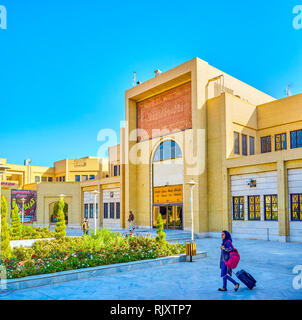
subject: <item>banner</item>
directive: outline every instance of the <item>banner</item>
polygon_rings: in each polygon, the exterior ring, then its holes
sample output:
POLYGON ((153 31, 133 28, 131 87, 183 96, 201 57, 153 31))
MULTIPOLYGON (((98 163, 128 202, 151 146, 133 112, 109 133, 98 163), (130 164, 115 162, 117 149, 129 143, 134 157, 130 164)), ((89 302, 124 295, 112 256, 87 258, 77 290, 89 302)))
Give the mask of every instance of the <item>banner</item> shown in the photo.
POLYGON ((37 220, 36 217, 36 209, 37 197, 37 193, 36 191, 28 190, 16 190, 12 189, 11 192, 11 202, 12 210, 16 202, 19 209, 20 218, 22 215, 22 203, 21 199, 23 198, 25 199, 24 204, 24 222, 32 222, 37 220))

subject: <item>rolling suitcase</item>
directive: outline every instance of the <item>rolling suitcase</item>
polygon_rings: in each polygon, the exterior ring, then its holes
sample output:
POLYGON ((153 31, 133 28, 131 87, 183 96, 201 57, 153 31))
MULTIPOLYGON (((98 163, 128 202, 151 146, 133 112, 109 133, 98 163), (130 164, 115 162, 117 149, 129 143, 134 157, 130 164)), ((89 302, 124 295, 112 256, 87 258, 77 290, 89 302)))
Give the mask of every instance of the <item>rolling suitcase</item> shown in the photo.
POLYGON ((242 282, 251 290, 256 286, 256 281, 250 274, 243 270, 241 270, 235 273, 238 279, 242 282))

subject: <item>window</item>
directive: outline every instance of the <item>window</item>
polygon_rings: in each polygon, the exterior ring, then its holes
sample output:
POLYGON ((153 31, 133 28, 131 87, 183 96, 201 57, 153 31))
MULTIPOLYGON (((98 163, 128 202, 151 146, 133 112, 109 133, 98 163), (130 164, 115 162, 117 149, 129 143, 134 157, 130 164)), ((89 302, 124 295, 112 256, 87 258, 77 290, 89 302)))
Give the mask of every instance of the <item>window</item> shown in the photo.
POLYGON ((114 168, 114 176, 119 176, 120 174, 120 166, 119 165, 115 165, 114 168))
POLYGON ((251 136, 249 138, 249 143, 250 155, 254 155, 255 153, 255 138, 251 136))
POLYGON ((275 151, 286 150, 287 148, 287 144, 286 133, 281 133, 283 134, 276 134, 275 137, 275 151))
POLYGON ((261 153, 264 153, 271 152, 271 136, 267 136, 265 137, 261 137, 261 153))
POLYGON ((59 181, 62 182, 62 177, 59 177, 59 181))
POLYGON ((238 132, 234 132, 234 153, 239 155, 240 154, 239 145, 239 134, 238 132))
POLYGON ((155 152, 153 159, 153 161, 158 161, 172 159, 182 157, 182 155, 181 151, 179 147, 175 142, 176 141, 168 140, 163 142, 162 142, 155 152))
POLYGON ((58 176, 57 178, 56 176, 56 182, 60 181, 59 180, 58 176))
POLYGON ((247 135, 242 134, 242 155, 247 156, 247 135))
POLYGON ((244 220, 244 197, 233 197, 233 220, 244 220))
POLYGON ((80 182, 80 175, 76 175, 75 177, 75 181, 78 182, 80 182))
POLYGON ((94 205, 93 204, 89 204, 89 218, 94 218, 94 205))
POLYGON ((98 220, 98 203, 96 203, 96 217, 98 220))
POLYGON ((82 175, 82 181, 87 181, 88 179, 88 175, 82 175))
POLYGON ((95 175, 90 175, 89 178, 89 180, 94 180, 95 179, 95 175))
POLYGON ((302 130, 296 130, 298 131, 293 131, 290 133, 291 141, 291 147, 292 149, 297 148, 301 148, 302 146, 302 130))
POLYGON ((84 218, 88 218, 88 204, 85 204, 84 207, 84 218))
POLYGON ((108 203, 104 203, 103 207, 104 205, 104 219, 108 219, 108 203))
POLYGON ((118 201, 116 204, 116 219, 120 219, 120 204, 118 201))
POLYGON ((291 194, 291 221, 302 221, 302 194, 291 194))
POLYGON ((35 176, 35 181, 36 183, 40 182, 40 177, 39 176, 35 176))
POLYGON ((110 219, 114 219, 114 203, 110 203, 110 219))
POLYGON ((48 177, 48 182, 53 182, 53 178, 52 177, 48 177))
POLYGON ((277 195, 265 195, 264 198, 264 206, 265 220, 269 220, 277 221, 278 219, 278 199, 277 195))
POLYGON ((47 182, 47 177, 42 177, 41 180, 43 182, 47 182))
POLYGON ((248 199, 248 220, 260 220, 260 196, 249 196, 248 199))
POLYGON ((62 179, 63 182, 65 182, 65 176, 63 176, 62 179))

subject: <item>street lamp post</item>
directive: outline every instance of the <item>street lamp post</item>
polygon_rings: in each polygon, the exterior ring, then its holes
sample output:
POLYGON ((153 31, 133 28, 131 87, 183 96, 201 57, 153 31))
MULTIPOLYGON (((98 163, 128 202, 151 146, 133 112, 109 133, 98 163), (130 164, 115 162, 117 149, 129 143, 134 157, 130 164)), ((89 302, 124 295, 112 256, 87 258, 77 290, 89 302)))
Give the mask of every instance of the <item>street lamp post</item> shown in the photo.
POLYGON ((194 228, 193 211, 193 189, 196 184, 196 182, 192 180, 186 183, 190 186, 190 196, 191 212, 191 240, 194 241, 194 228))
POLYGON ((2 186, 2 177, 4 173, 7 169, 9 169, 10 168, 5 165, 1 163, 0 164, 0 260, 1 258, 1 247, 2 235, 1 231, 2 219, 2 210, 1 206, 2 196, 1 192, 2 186))
POLYGON ((191 241, 190 243, 186 243, 186 247, 187 255, 190 255, 190 262, 192 262, 192 256, 195 255, 196 255, 196 244, 194 241, 194 225, 193 206, 193 191, 195 184, 197 183, 193 180, 190 181, 186 183, 190 186, 190 195, 191 213, 191 241))
POLYGON ((21 198, 20 200, 22 204, 22 216, 21 221, 23 225, 24 222, 24 202, 27 200, 25 198, 21 198))
POLYGON ((96 205, 97 201, 96 198, 97 200, 97 195, 99 195, 99 191, 95 190, 91 193, 94 195, 94 232, 96 236, 97 225, 96 212, 97 214, 96 205))

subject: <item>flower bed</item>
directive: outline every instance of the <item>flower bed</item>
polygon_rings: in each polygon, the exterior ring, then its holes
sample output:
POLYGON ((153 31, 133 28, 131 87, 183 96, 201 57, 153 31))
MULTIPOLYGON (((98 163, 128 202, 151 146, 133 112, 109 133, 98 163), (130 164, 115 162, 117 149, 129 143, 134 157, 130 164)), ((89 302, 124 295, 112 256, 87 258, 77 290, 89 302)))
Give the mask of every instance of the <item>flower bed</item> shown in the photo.
POLYGON ((127 262, 150 259, 185 253, 185 248, 183 245, 164 242, 160 243, 148 236, 132 236, 124 237, 118 233, 114 233, 106 229, 102 229, 95 235, 90 236, 86 235, 81 237, 71 238, 66 237, 60 240, 42 241, 38 241, 30 248, 14 248, 12 253, 13 255, 11 259, 7 259, 2 262, 7 271, 7 279, 27 277, 32 275, 45 274, 64 271, 127 262))

